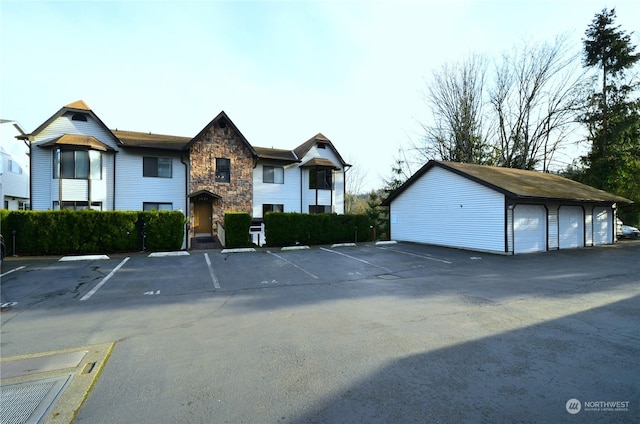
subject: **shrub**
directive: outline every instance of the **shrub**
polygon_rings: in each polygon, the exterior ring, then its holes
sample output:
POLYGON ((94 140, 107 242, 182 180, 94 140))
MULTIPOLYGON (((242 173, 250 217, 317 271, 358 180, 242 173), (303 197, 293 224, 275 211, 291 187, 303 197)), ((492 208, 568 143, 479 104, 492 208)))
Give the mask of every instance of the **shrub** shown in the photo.
POLYGON ((146 247, 151 250, 169 250, 180 249, 183 240, 185 219, 181 212, 94 211, 90 210, 78 211, 61 210, 57 211, 3 211, 0 215, 0 230, 5 238, 9 253, 27 255, 72 254, 107 253, 140 250, 142 246, 142 223, 147 234, 146 247), (13 252, 12 231, 16 232, 16 252, 13 252))
POLYGON ((269 246, 279 246, 299 244, 326 244, 346 242, 357 242, 366 241, 369 236, 369 219, 364 215, 309 214, 270 212, 265 215, 265 224, 266 240, 269 246))
POLYGON ((251 245, 249 231, 251 223, 251 218, 250 214, 241 212, 227 212, 224 217, 225 237, 225 246, 230 248, 241 247, 246 247, 251 245))

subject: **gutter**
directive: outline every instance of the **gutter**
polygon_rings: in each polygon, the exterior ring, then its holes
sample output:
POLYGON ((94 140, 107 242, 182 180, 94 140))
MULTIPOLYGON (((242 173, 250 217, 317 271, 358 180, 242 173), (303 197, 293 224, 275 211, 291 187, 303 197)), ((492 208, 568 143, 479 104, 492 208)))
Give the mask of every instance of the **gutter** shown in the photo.
POLYGON ((189 177, 190 177, 189 168, 188 164, 184 161, 184 149, 181 153, 180 158, 181 163, 184 165, 185 171, 185 193, 184 197, 185 201, 185 216, 187 219, 187 223, 184 224, 185 230, 185 244, 187 251, 190 248, 189 243, 190 237, 189 232, 190 216, 190 212, 189 208, 190 204, 188 196, 189 194, 189 182, 190 184, 189 177))

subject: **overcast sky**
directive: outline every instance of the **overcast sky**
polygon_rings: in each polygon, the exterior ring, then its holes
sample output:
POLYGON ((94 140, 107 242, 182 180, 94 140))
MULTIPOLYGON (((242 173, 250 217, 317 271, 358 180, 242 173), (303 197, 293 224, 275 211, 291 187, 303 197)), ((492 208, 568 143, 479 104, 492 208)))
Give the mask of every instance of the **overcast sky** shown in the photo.
POLYGON ((497 56, 520 40, 547 41, 565 33, 579 50, 584 32, 598 11, 615 6, 623 30, 640 32, 640 1, 515 1, 276 1, 173 1, 45 2, 0 0, 0 118, 17 120, 29 133, 64 105, 82 98, 110 128, 193 137, 223 109, 253 146, 293 148, 320 132, 331 139, 344 158, 367 174, 364 190, 382 187, 382 178, 388 176, 399 147, 420 136, 420 124, 430 117, 420 93, 435 69, 477 53, 497 56))

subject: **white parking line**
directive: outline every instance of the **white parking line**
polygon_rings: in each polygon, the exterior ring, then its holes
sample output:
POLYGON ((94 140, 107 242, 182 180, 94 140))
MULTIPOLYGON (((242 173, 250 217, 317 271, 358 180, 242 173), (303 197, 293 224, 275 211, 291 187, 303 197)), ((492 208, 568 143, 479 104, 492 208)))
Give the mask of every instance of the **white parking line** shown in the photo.
POLYGON ((26 267, 25 266, 21 266, 14 269, 8 271, 2 274, 0 274, 0 277, 3 277, 14 272, 22 269, 26 267))
POLYGON ((94 294, 116 273, 130 258, 131 257, 127 257, 119 264, 106 276, 90 291, 81 298, 80 301, 85 301, 87 300, 94 294))
POLYGON ((302 271, 310 276, 315 279, 318 279, 319 277, 304 269, 292 262, 287 260, 281 256, 277 254, 267 251, 268 254, 272 255, 285 262, 289 264, 302 271))
POLYGON ((396 249, 392 249, 378 246, 379 250, 380 249, 401 253, 407 255, 421 258, 439 262, 449 264, 453 263, 451 262, 446 260, 434 258, 433 257, 417 254, 410 252, 405 251, 396 249))
POLYGON ((330 249, 324 248, 319 248, 324 251, 340 255, 366 264, 380 269, 384 271, 390 273, 394 273, 391 269, 381 266, 372 263, 362 259, 336 251, 330 249))
POLYGON ((218 280, 215 274, 213 269, 212 264, 208 255, 208 253, 205 253, 204 255, 207 264, 211 279, 212 279, 214 286, 214 288, 219 289, 220 289, 219 281, 218 280))

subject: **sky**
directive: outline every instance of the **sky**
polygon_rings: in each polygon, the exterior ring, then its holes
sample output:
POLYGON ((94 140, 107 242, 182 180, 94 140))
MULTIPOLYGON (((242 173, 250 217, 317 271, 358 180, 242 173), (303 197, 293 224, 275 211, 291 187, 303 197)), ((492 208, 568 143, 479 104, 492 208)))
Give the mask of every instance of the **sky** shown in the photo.
MULTIPOLYGON (((563 33, 579 51, 584 32, 596 14, 606 7, 617 9, 617 22, 640 46, 640 2, 627 0, 610 3, 589 0, 523 1, 455 0, 443 1, 84 1, 58 1, 0 0, 0 118, 16 120, 29 133, 65 105, 82 98, 109 128, 193 137, 223 109, 253 146, 292 149, 320 132, 331 140, 345 160, 358 169, 362 192, 382 187, 401 148, 422 137, 421 123, 429 122, 430 113, 422 95, 432 75, 446 64, 460 62, 474 52, 496 58, 520 41, 550 41, 563 33)), ((579 154, 572 150, 559 158, 568 163, 579 154)))

